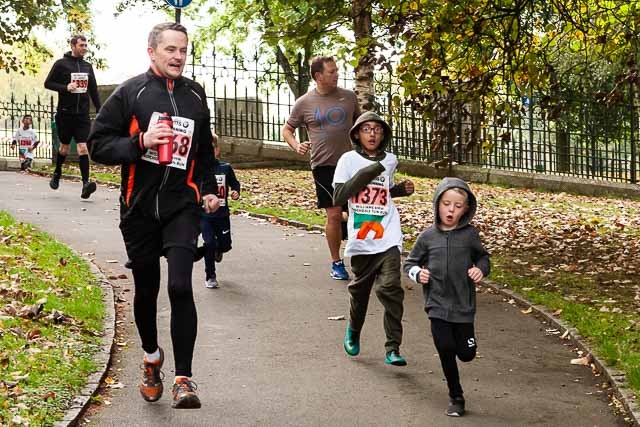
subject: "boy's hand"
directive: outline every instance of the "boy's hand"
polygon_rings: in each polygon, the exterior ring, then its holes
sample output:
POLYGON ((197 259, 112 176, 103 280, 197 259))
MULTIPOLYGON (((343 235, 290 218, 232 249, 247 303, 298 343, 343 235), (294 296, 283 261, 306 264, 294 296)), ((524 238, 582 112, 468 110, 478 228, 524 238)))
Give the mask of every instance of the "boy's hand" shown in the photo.
POLYGON ((238 200, 240 195, 239 196, 239 192, 235 190, 232 190, 230 194, 232 200, 238 200))
POLYGON ((475 284, 479 283, 484 277, 483 273, 482 272, 479 268, 474 266, 468 270, 468 276, 472 279, 475 284))
POLYGON ((410 180, 405 180, 404 182, 404 186, 405 192, 409 195, 413 194, 415 190, 415 186, 413 182, 410 180))
POLYGON ((417 277, 418 278, 418 282, 422 284, 426 284, 429 282, 430 276, 430 272, 428 269, 422 268, 419 273, 417 277))
POLYGON ((203 196, 203 207, 205 212, 208 213, 214 213, 220 206, 220 201, 218 197, 212 194, 208 194, 203 196))

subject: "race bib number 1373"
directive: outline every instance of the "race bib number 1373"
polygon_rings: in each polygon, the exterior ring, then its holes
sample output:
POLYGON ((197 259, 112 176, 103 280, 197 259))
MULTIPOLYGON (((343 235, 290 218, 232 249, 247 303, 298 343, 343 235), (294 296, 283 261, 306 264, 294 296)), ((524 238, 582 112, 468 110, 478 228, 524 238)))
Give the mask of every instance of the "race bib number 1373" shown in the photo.
POLYGON ((383 216, 388 213, 389 199, 389 184, 388 179, 385 175, 380 175, 358 193, 351 198, 351 206, 355 213, 379 216, 383 216))

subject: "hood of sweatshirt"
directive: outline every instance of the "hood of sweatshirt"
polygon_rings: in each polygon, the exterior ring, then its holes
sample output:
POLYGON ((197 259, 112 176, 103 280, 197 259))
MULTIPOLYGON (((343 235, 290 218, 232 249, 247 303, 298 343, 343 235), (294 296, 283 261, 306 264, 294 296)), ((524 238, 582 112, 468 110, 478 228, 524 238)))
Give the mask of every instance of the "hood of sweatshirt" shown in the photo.
POLYGON ((64 57, 71 60, 75 61, 79 61, 84 59, 81 57, 77 57, 73 56, 71 51, 67 51, 69 52, 65 52, 63 56, 64 57))
POLYGON ((363 122, 374 121, 380 124, 384 129, 384 137, 379 147, 380 152, 384 152, 391 142, 392 132, 391 128, 380 116, 373 112, 367 111, 359 116, 351 129, 349 135, 355 150, 361 153, 362 149, 360 141, 356 136, 358 135, 359 129, 363 122))
POLYGON ((437 185, 433 199, 433 204, 434 216, 436 225, 440 225, 441 221, 439 217, 438 207, 439 201, 444 192, 453 188, 458 188, 463 190, 467 193, 468 197, 467 201, 469 208, 461 218, 456 228, 457 229, 461 228, 469 224, 475 215, 477 207, 477 201, 475 196, 466 182, 458 178, 452 177, 446 177, 437 185))

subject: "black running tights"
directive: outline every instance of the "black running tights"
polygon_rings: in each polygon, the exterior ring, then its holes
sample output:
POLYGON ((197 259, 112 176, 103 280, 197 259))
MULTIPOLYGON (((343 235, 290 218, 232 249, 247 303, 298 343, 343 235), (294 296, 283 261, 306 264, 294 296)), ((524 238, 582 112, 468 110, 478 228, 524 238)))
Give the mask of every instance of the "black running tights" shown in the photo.
POLYGON ((431 318, 431 330, 435 345, 438 352, 449 390, 450 397, 460 397, 464 394, 460 382, 459 373, 456 360, 456 357, 463 362, 469 362, 475 358, 477 348, 474 333, 474 323, 454 323, 435 318, 431 318))
MULTIPOLYGON (((197 331, 197 315, 193 297, 192 282, 193 252, 187 248, 173 247, 167 250, 166 254, 168 265, 168 292, 171 308, 171 335, 175 364, 175 376, 192 376, 191 366, 197 331)), ((158 348, 157 325, 157 301, 160 285, 160 262, 158 258, 143 260, 133 260, 132 270, 135 284, 134 307, 135 322, 142 341, 142 346, 145 352, 152 353, 158 348)))

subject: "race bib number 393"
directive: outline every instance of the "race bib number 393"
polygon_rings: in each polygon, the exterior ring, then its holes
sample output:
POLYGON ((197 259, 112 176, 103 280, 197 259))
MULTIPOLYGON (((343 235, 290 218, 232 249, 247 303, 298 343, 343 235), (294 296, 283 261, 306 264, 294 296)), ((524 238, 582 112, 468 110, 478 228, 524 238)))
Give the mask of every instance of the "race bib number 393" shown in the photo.
MULTIPOLYGON (((187 170, 187 160, 191 149, 195 123, 192 119, 176 116, 172 116, 173 128, 173 139, 172 162, 168 166, 184 170, 187 170)), ((143 160, 158 164, 158 157, 157 150, 153 149, 149 149, 142 157, 143 160)), ((161 114, 155 111, 150 118, 149 126, 156 124, 161 114)))
POLYGON ((388 213, 389 205, 389 182, 388 177, 381 175, 377 177, 363 189, 351 198, 351 207, 355 213, 379 216, 383 216, 388 213))

